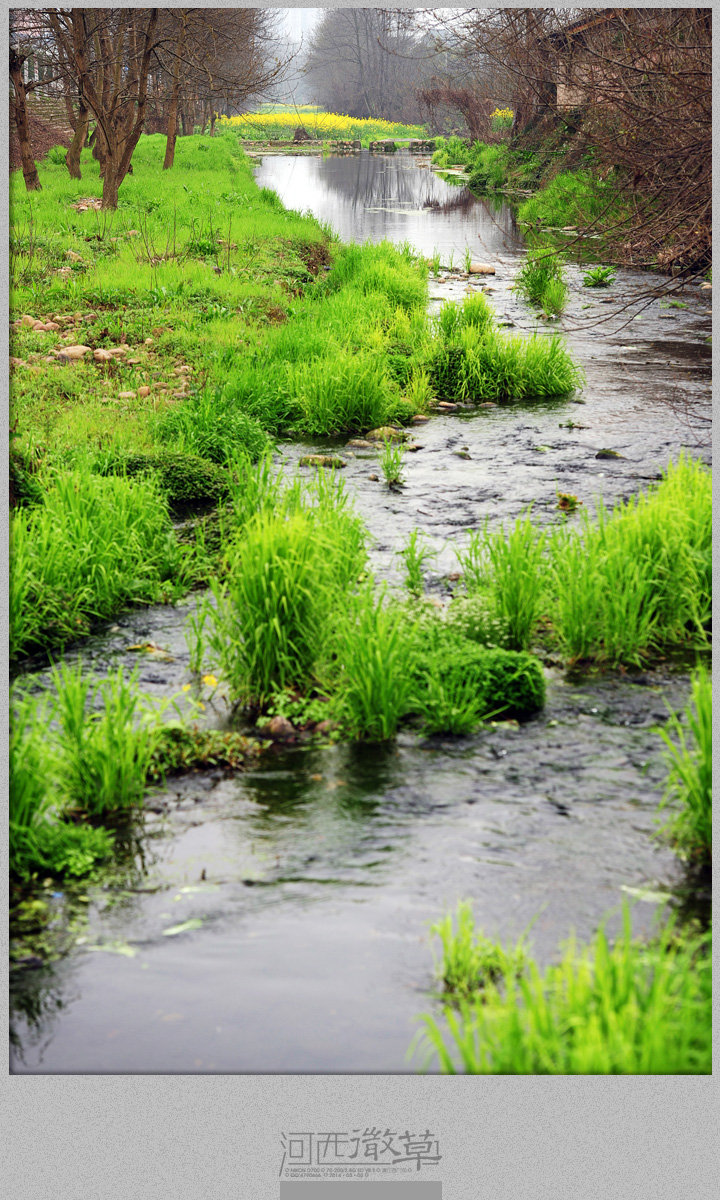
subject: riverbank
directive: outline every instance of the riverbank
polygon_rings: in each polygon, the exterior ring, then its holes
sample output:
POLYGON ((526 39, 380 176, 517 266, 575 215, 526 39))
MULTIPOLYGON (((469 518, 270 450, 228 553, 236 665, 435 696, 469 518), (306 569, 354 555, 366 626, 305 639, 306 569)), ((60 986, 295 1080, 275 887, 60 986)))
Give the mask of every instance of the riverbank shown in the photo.
POLYGON ((508 140, 487 144, 468 141, 458 137, 437 138, 433 166, 463 180, 478 195, 506 195, 517 207, 517 220, 530 236, 581 261, 591 260, 658 271, 669 271, 711 279, 710 247, 692 249, 691 228, 677 222, 668 232, 659 234, 654 225, 659 207, 657 201, 633 192, 632 183, 621 171, 597 171, 592 147, 583 149, 571 135, 555 129, 514 142, 508 140), (638 223, 638 213, 646 210, 643 222, 638 223))
MULTIPOLYGON (((279 440, 279 453, 285 460, 286 483, 281 487, 260 445, 253 449, 247 439, 242 459, 226 454, 217 462, 196 452, 195 456, 205 463, 206 502, 215 503, 210 487, 222 477, 207 476, 210 464, 226 473, 226 524, 217 526, 217 509, 211 520, 199 523, 206 551, 215 525, 215 551, 210 555, 211 572, 218 575, 215 606, 193 596, 183 602, 183 608, 132 609, 99 637, 71 646, 65 633, 67 664, 78 664, 78 686, 91 663, 105 673, 104 686, 108 697, 120 696, 123 684, 117 675, 118 662, 139 661, 138 677, 132 683, 131 696, 149 692, 165 703, 173 692, 195 701, 194 716, 216 731, 238 719, 231 709, 237 699, 247 700, 268 690, 276 716, 294 731, 275 749, 265 748, 257 761, 250 756, 240 772, 217 743, 205 748, 216 757, 217 767, 183 774, 163 800, 146 802, 124 814, 109 814, 100 822, 113 829, 115 867, 119 869, 114 886, 108 876, 105 885, 93 890, 92 928, 74 928, 68 970, 80 969, 85 980, 91 976, 106 978, 103 959, 121 966, 134 959, 141 970, 144 963, 151 971, 162 961, 171 962, 174 979, 183 974, 187 966, 187 939, 192 938, 193 951, 208 954, 207 973, 217 975, 216 951, 226 921, 231 943, 236 944, 237 918, 242 923, 250 911, 247 897, 256 896, 258 903, 247 936, 257 938, 262 928, 272 940, 302 926, 303 954, 289 968, 285 946, 281 986, 297 997, 296 981, 310 968, 313 979, 324 978, 329 1003, 336 1003, 338 995, 346 996, 341 1009, 348 1011, 350 976, 338 980, 337 963, 330 964, 317 946, 306 963, 305 949, 313 944, 312 913, 306 921, 294 909, 298 886, 321 918, 316 929, 327 949, 324 895, 334 908, 337 949, 352 928, 373 964, 374 992, 384 972, 393 973, 389 959, 373 952, 376 904, 369 904, 359 918, 356 903, 346 886, 348 863, 361 863, 350 871, 358 899, 376 897, 388 916, 397 913, 397 896, 421 891, 425 913, 435 919, 453 898, 448 890, 447 860, 465 874, 456 884, 488 901, 492 892, 481 887, 488 864, 471 855, 465 867, 457 866, 467 851, 455 843, 455 833, 463 826, 462 841, 469 835, 488 843, 493 858, 493 838, 497 836, 484 823, 508 824, 507 852, 524 859, 527 840, 545 813, 540 790, 549 736, 553 740, 553 753, 568 753, 570 762, 577 751, 577 734, 591 722, 590 740, 596 743, 588 761, 586 821, 592 815, 593 835, 586 844, 583 895, 563 903, 545 932, 545 950, 551 955, 569 920, 582 910, 585 935, 610 904, 619 880, 624 880, 629 888, 645 881, 656 868, 671 876, 672 856, 661 860, 647 838, 656 804, 649 793, 643 763, 652 760, 651 778, 660 779, 651 726, 662 706, 658 699, 673 696, 674 702, 683 701, 686 679, 653 671, 639 689, 621 676, 607 675, 589 683, 579 696, 556 673, 564 656, 543 671, 549 709, 529 721, 479 725, 477 694, 463 697, 459 707, 451 690, 462 683, 463 672, 443 669, 448 666, 450 650, 460 667, 471 659, 474 671, 483 657, 483 640, 524 636, 511 613, 493 607, 503 588, 494 595, 464 596, 469 579, 474 573, 481 584, 480 557, 486 550, 500 556, 504 545, 512 554, 520 548, 528 522, 520 520, 506 537, 494 533, 483 540, 482 516, 490 514, 496 530, 498 512, 515 520, 523 503, 523 489, 510 488, 510 497, 498 495, 494 500, 482 480, 487 473, 478 462, 482 454, 488 454, 488 471, 495 480, 522 476, 526 493, 532 467, 525 463, 556 456, 558 413, 577 415, 577 409, 568 409, 569 397, 532 402, 531 393, 522 402, 506 403, 515 392, 506 386, 494 400, 476 402, 488 382, 497 390, 499 374, 496 357, 494 371, 483 370, 477 353, 515 345, 515 353, 526 352, 526 339, 500 340, 497 320, 476 285, 458 277, 433 283, 434 294, 443 296, 437 319, 429 320, 425 310, 429 254, 418 255, 407 247, 341 250, 318 225, 331 259, 287 301, 285 322, 249 320, 239 304, 231 315, 213 317, 238 326, 238 353, 224 359, 225 377, 222 388, 194 392, 190 386, 187 397, 173 397, 178 416, 173 438, 195 439, 196 450, 202 446, 226 450, 232 435, 222 421, 223 412, 257 422, 264 434, 291 440, 279 440), (433 419, 427 424, 423 419, 412 437, 418 443, 401 454, 401 472, 407 479, 403 489, 396 482, 372 479, 373 467, 379 467, 372 440, 348 437, 351 432, 366 432, 367 411, 337 404, 338 394, 349 396, 338 368, 344 360, 348 374, 357 383, 357 375, 350 374, 357 359, 368 381, 366 396, 401 402, 404 410, 389 414, 394 417, 392 440, 387 430, 382 458, 392 467, 391 457, 403 443, 395 436, 410 433, 412 414, 433 419), (293 569, 295 584, 290 590, 303 601, 284 614, 279 630, 291 643, 273 660, 272 655, 281 646, 280 638, 263 643, 265 620, 253 620, 241 629, 237 617, 245 614, 256 600, 267 601, 270 592, 257 588, 264 572, 251 569, 253 563, 267 566, 272 560, 293 569), (322 685, 334 684, 325 671, 343 664, 347 651, 353 650, 355 666, 347 670, 336 695, 345 711, 356 714, 355 731, 371 739, 334 743, 335 737, 307 740, 313 726, 328 717, 328 694, 322 695, 322 685), (362 562, 363 524, 354 517, 334 485, 321 477, 314 481, 314 467, 301 461, 316 456, 341 459, 349 491, 363 513, 382 515, 379 547, 370 547, 370 558, 362 562), (402 557, 407 575, 406 588, 413 598, 405 605, 396 601, 383 606, 365 585, 355 589, 351 602, 349 581, 363 571, 374 574, 385 553, 402 557), (435 518, 440 518, 452 551, 465 553, 464 582, 457 578, 457 566, 436 578, 429 569, 418 532, 436 528, 435 518), (388 715, 388 707, 378 706, 376 697, 367 705, 361 688, 352 686, 374 678, 387 689, 388 679, 399 679, 399 685, 389 689, 399 722, 406 722, 398 740, 389 739, 390 726, 363 725, 368 716, 388 715), (431 878, 433 886, 419 885, 413 871, 398 874, 391 865, 399 862, 397 854, 388 859, 389 871, 381 870, 389 849, 400 851, 402 840, 419 837, 424 878, 431 878), (407 719, 408 676, 417 690, 425 689, 425 733, 407 719), (490 763, 496 763, 497 804, 484 809, 483 830, 475 826, 490 763), (216 647, 231 652, 221 675, 210 671, 202 643, 207 650, 209 620, 216 647), (313 694, 306 678, 303 689, 276 687, 283 682, 272 673, 287 668, 310 670, 313 694), (607 855, 594 879, 592 897, 587 896, 587 866, 597 858, 597 831, 605 829, 607 855), (606 828, 606 811, 599 811, 608 769, 615 781, 612 829, 606 828), (166 864, 149 881, 137 857, 137 846, 166 864), (115 898, 135 906, 139 924, 112 917, 115 898), (439 616, 461 613, 462 621, 446 623, 455 629, 450 645, 435 636, 440 631, 439 616), (454 398, 442 401, 444 409, 434 408, 441 366, 454 398), (634 827, 637 824, 637 808, 625 815, 629 790, 645 810, 642 837, 634 827), (318 627, 328 632, 329 614, 344 614, 346 621, 332 620, 332 642, 326 636, 318 645, 318 627), (426 773, 427 755, 433 755, 434 772, 441 771, 440 792, 426 773), (517 786, 517 807, 514 820, 506 807, 508 789, 517 786), (450 815, 452 829, 445 824, 447 789, 459 798, 450 815), (419 641, 415 639, 413 623, 422 610, 426 627, 419 641), (307 841, 298 844, 298 821, 307 812, 307 841), (628 757, 628 725, 642 725, 628 757), (434 859, 428 872, 428 859, 444 844, 451 857, 434 859), (529 420, 537 429, 521 437, 519 461, 517 435, 529 420), (392 814, 404 813, 395 843, 392 814), (254 647, 256 659, 237 654, 237 647, 254 647), (362 637, 345 640, 346 626, 360 630, 362 637), (280 923, 273 926, 273 902, 283 910, 280 923), (510 775, 502 764, 509 750, 514 751, 510 775), (143 899, 146 887, 158 888, 155 901, 143 899), (562 734, 548 734, 562 713, 562 734), (608 696, 608 707, 597 709, 596 696, 608 696), (464 540, 474 530, 476 555, 464 540), (458 388, 468 393, 459 408, 455 402, 458 388), (268 687, 257 672, 272 668, 268 687), (246 361, 253 346, 260 352, 257 362, 246 361), (192 423, 184 424, 186 411, 192 411, 199 402, 192 423), (454 471, 433 477, 433 466, 447 472, 449 463, 454 471), (324 437, 329 414, 334 438, 324 437), (364 819, 377 811, 377 829, 364 819), (181 920, 167 902, 176 897, 181 920), (352 818, 357 845, 351 837, 347 819, 352 818), (373 674, 374 658, 368 650, 377 651, 378 670, 373 674), (623 692, 616 711, 610 698, 623 692), (318 650, 330 655, 330 663, 318 658, 318 650), (307 627, 315 630, 315 641, 306 637, 307 627), (449 720, 460 723, 451 737, 449 720), (423 603, 416 596, 428 591, 430 598, 423 603), (246 326, 252 326, 255 340, 250 342, 246 326), (426 506, 430 506, 430 521, 422 519, 426 506), (251 802, 238 808, 238 795, 251 802), (148 946, 148 955, 140 947, 144 935, 148 946), (373 362, 377 387, 371 388, 373 362), (641 703, 645 696, 652 696, 652 705, 641 703), (474 635, 466 640, 470 624, 474 635), (414 797, 426 797, 419 806, 414 797), (224 833, 230 835, 230 843, 224 843, 224 833), (187 835, 184 851, 179 843, 187 835), (287 840, 276 842, 276 833, 287 840)), ((393 983, 393 1013, 376 1008, 361 1038, 339 1037, 334 1046, 321 1053, 311 1027, 317 1026, 318 996, 308 984, 307 998, 309 1002, 300 1046, 286 1044, 276 1057, 267 1038, 278 1034, 271 1020, 259 1042, 266 1069, 318 1069, 332 1061, 344 1069, 398 1069, 398 1043, 408 1044, 407 1004, 418 1006, 414 983, 408 994, 407 981, 393 983), (395 1031, 386 1043, 382 1062, 372 1056, 390 1021, 395 1031), (363 1041, 363 1049, 354 1050, 352 1043, 363 1041)), ((648 476, 637 459, 630 467, 624 455, 593 464, 592 487, 612 497, 637 490, 637 479, 648 476)), ((224 1045, 219 1068, 209 1046, 199 1054, 200 1065, 166 1038, 159 1052, 164 1064, 190 1062, 190 1069, 223 1069, 231 1061, 235 1064, 251 1063, 249 1047, 238 1042, 234 1055, 224 1045)), ((62 426, 48 457, 54 456, 54 475, 65 473, 73 488, 82 489, 84 475, 105 487, 106 477, 88 468, 89 459, 76 461, 71 439, 61 440, 62 426), (72 478, 66 465, 75 464, 72 478)), ((244 939, 240 956, 246 981, 252 977, 252 1001, 263 1014, 268 1012, 262 981, 268 978, 263 946, 244 939), (255 960, 257 973, 247 966, 255 960)), ((33 765, 32 753, 56 751, 54 767, 66 781, 79 763, 66 742, 60 746, 44 734, 44 725, 34 718, 35 740, 25 764, 33 765)), ((67 928, 64 894, 81 891, 77 884, 44 889, 42 903, 47 907, 34 915, 51 928, 67 928)), ((114 710, 105 708, 105 721, 96 721, 87 708, 85 730, 91 732, 83 753, 94 751, 97 756, 112 728, 106 719, 114 710)), ((651 449, 661 469, 677 455, 677 429, 664 426, 660 440, 651 449)), ((565 522, 580 522, 579 515, 561 509, 551 481, 552 502, 543 516, 558 525, 557 540, 562 540, 565 522)), ((522 887, 522 874, 516 876, 514 863, 505 862, 505 883, 523 893, 523 905, 533 908, 541 900, 537 889, 532 893, 522 887)), ((536 844, 543 879, 552 880, 555 886, 563 870, 549 848, 536 844)), ((608 430, 606 407, 609 392, 597 411, 598 390, 592 390, 586 411, 591 423, 599 420, 607 451, 608 430)), ((181 289, 168 298, 158 289, 153 302, 161 307, 172 305, 178 320, 167 321, 173 334, 183 320, 183 299, 181 289)), ((46 674, 28 675, 26 683, 49 698, 54 688, 46 674)), ((582 445, 587 435, 578 421, 569 421, 563 439, 582 445)), ((418 945, 416 906, 402 932, 406 944, 418 945)), ((557 799, 563 764, 549 766, 548 791, 557 799)), ((106 997, 95 1030, 101 1041, 114 1004, 106 997)), ((30 470, 40 494, 26 512, 48 508, 41 487, 46 477, 30 470)), ((405 958, 412 979, 426 981, 418 953, 405 958)), ((125 478, 112 479, 137 499, 147 484, 125 478)), ((146 492, 146 510, 162 516, 163 504, 156 489, 146 492)), ((165 463, 165 505, 171 489, 177 495, 177 470, 165 463)), ((500 911, 494 911, 494 930, 513 937, 518 910, 501 930, 500 911)), ((166 546, 177 536, 171 525, 161 524, 152 535, 166 546)), ((107 1070, 107 1050, 88 1046, 88 1060, 107 1070)), ((581 849, 574 824, 567 842, 567 866, 581 849)), ((180 766, 200 765, 190 752, 194 747, 180 745, 180 766)), ((538 529, 530 537, 530 552, 522 564, 539 566, 535 553, 538 529)), ((133 752, 130 721, 119 731, 124 748, 133 752)), ((74 820, 81 816, 88 799, 75 796, 74 820)), ((76 686, 72 677, 65 677, 65 707, 76 686)), ((368 1001, 360 979, 355 980, 360 1009, 368 1001)), ((122 984, 134 989, 143 978, 130 972, 122 984)), ((147 424, 147 454, 154 449, 154 426, 147 424)), ((77 363, 59 361, 53 371, 73 371, 77 363)), ((539 334, 534 344, 554 345, 553 335, 539 334)), ((195 1034, 180 1039, 188 1050, 199 1043, 195 1034)), ((162 262, 154 265, 160 286, 166 286, 162 262)), ((174 265, 185 267, 194 272, 193 254, 174 265)), ((609 374, 610 391, 616 385, 622 389, 621 376, 609 374)), ((157 980, 144 990, 155 1004, 157 980)), ((497 280, 505 308, 504 289, 512 278, 497 280)), ((169 574, 174 585, 190 586, 177 574, 169 574)), ((86 453, 104 449, 89 438, 86 453)), ((551 815, 567 819, 563 809, 553 805, 551 815)), ((129 301, 119 301, 118 316, 124 317, 129 301)), ((397 164, 401 179, 403 163, 387 159, 377 165, 397 164)), ((582 465, 586 470, 591 456, 585 445, 582 465)), ((57 330, 35 330, 36 336, 59 334, 57 330)), ((64 1043, 77 1064, 77 1047, 64 1043)), ((30 772, 33 778, 49 777, 46 770, 30 772)), ((199 305, 193 307, 190 324, 197 322, 199 305)), ((254 219, 252 197, 246 211, 251 222, 254 219)), ((341 730, 326 729, 325 734, 347 736, 341 730)), ((126 342, 131 357, 139 343, 126 342)), ((48 996, 56 995, 56 984, 50 981, 48 996)), ((134 431, 130 421, 123 436, 129 438, 134 431)), ((60 963, 58 977, 66 978, 65 965, 60 963)), ((540 626, 532 628, 533 649, 540 626)), ((198 539, 192 535, 196 565, 198 539)), ((32 905, 22 911, 31 922, 32 905)), ((520 572, 525 583, 531 582, 527 570, 520 572)), ((643 453, 648 454, 647 437, 643 434, 643 453)), ((522 608, 522 588, 514 595, 522 608)), ((86 525, 74 539, 81 544, 86 525)), ((108 965, 107 980, 118 972, 108 965)), ((352 1008, 362 1024, 358 1003, 352 1008)), ((84 494, 75 509, 82 513, 84 494)), ((702 471, 701 491, 704 494, 706 480, 702 471)), ((210 272, 202 279, 212 287, 210 272)), ((227 944, 219 952, 226 961, 227 944)), ((63 1062, 63 1051, 52 1062, 63 1062)), ((574 497, 582 510, 582 495, 574 497)), ((192 722, 193 707, 185 709, 192 722)), ((273 211, 283 213, 276 200, 273 211)), ((230 260, 230 267, 236 266, 240 258, 230 260)), ((340 165, 356 165, 346 158, 340 165)), ((48 548, 57 540, 48 536, 48 548)), ((71 908, 83 899, 73 898, 71 908)), ((632 525, 632 514, 623 521, 632 525)))

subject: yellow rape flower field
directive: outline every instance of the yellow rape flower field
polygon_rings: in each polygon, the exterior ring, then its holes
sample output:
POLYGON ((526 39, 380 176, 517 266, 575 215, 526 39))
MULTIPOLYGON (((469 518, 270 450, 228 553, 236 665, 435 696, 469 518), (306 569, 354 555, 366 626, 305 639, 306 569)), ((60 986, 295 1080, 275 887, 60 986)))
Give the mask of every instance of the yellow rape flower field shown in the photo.
POLYGON ((291 138, 298 126, 302 126, 310 137, 322 140, 360 140, 365 144, 374 139, 425 137, 425 126, 407 125, 380 119, 360 119, 341 114, 326 113, 307 108, 289 111, 248 113, 236 116, 218 118, 218 125, 238 132, 243 139, 263 141, 291 138))

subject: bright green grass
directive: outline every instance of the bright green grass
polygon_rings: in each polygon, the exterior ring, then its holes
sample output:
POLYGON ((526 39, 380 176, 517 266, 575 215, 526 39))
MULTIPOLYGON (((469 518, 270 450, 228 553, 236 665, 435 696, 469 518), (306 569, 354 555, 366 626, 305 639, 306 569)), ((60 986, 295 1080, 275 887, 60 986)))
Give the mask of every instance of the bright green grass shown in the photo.
POLYGON ((692 860, 709 862, 712 849, 712 682, 707 670, 701 666, 693 675, 691 700, 686 707, 683 722, 679 714, 673 712, 666 728, 659 730, 666 747, 665 757, 668 773, 661 808, 666 815, 661 831, 681 853, 692 860))
POLYGON ((622 931, 612 944, 602 927, 587 947, 570 941, 559 963, 542 971, 531 958, 519 964, 513 955, 475 935, 467 913, 456 932, 444 921, 439 928, 445 948, 442 972, 451 977, 455 993, 466 996, 476 974, 475 992, 471 999, 460 1000, 458 1013, 448 1006, 441 1021, 424 1016, 425 1036, 417 1045, 428 1066, 434 1058, 442 1073, 495 1074, 702 1074, 711 1072, 711 972, 710 935, 682 941, 671 923, 647 947, 632 939, 630 912, 626 905, 622 931), (477 971, 488 960, 495 970, 477 971))
POLYGON ((653 489, 608 512, 601 503, 594 518, 582 511, 580 529, 567 527, 554 532, 550 545, 553 600, 550 614, 565 654, 573 660, 592 658, 609 663, 640 664, 647 655, 666 645, 707 645, 711 603, 711 553, 712 479, 705 466, 682 455, 675 464, 670 464, 661 482, 653 489))
POLYGON ((15 511, 11 519, 10 544, 12 567, 10 574, 10 656, 65 643, 88 631, 94 622, 110 615, 125 604, 141 601, 158 601, 180 575, 183 554, 171 527, 165 496, 150 479, 101 478, 80 468, 58 475, 41 505, 15 511))
POLYGON ((529 251, 516 280, 515 289, 530 302, 543 308, 544 312, 558 315, 563 309, 566 301, 568 289, 564 278, 563 259, 543 246, 529 251))

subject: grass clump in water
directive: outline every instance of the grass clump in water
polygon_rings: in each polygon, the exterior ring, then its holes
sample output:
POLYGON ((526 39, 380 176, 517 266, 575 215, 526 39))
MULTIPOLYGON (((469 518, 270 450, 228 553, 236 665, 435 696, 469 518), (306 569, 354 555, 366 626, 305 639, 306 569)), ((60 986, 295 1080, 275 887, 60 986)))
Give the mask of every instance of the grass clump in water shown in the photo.
POLYGON ((526 964, 527 956, 521 940, 516 947, 506 951, 500 944, 485 936, 481 930, 476 929, 471 904, 467 901, 459 901, 454 917, 450 914, 431 926, 431 933, 439 938, 442 946, 442 958, 437 972, 447 995, 457 1002, 476 994, 488 984, 499 982, 506 974, 519 974, 526 964))
POLYGON ((541 610, 545 587, 544 549, 545 535, 532 522, 528 515, 517 519, 511 530, 506 534, 503 526, 496 532, 490 532, 487 521, 482 530, 471 534, 466 550, 457 552, 467 591, 471 595, 480 593, 486 597, 487 622, 499 644, 515 650, 527 650, 541 610))
POLYGON ((459 1000, 459 1012, 446 1007, 443 1026, 434 1017, 424 1016, 425 1036, 422 1043, 425 1054, 436 1055, 441 1073, 496 1074, 702 1074, 711 1072, 711 963, 709 934, 682 942, 670 922, 647 947, 633 940, 629 907, 625 906, 622 932, 612 945, 602 927, 587 947, 569 943, 560 962, 542 971, 530 957, 519 963, 511 954, 505 966, 502 947, 488 948, 485 939, 473 934, 471 919, 465 916, 457 934, 442 922, 445 948, 443 971, 467 984, 476 959, 496 965, 494 976, 485 971, 473 996, 459 1000))
POLYGON ((580 529, 565 528, 554 533, 550 546, 550 568, 552 576, 552 620, 564 651, 573 660, 592 658, 613 665, 623 662, 640 665, 647 655, 666 645, 707 644, 711 607, 711 551, 712 485, 710 473, 702 464, 681 456, 654 489, 609 512, 600 503, 594 520, 583 510, 580 529))
POLYGON ((529 251, 516 280, 515 289, 531 303, 539 306, 548 314, 559 315, 564 308, 568 291, 564 276, 564 265, 562 260, 557 254, 545 247, 540 247, 529 251))
POLYGON ((58 753, 49 738, 48 698, 40 701, 31 696, 11 697, 12 711, 9 745, 9 863, 11 875, 19 879, 28 879, 35 873, 81 876, 92 871, 96 865, 110 856, 113 845, 112 836, 104 830, 64 820, 53 787, 58 771, 58 753))
POLYGON ((276 693, 290 687, 307 688, 311 683, 324 646, 325 632, 331 614, 344 603, 345 596, 365 567, 364 530, 348 509, 343 490, 319 474, 314 484, 289 488, 274 511, 269 506, 248 522, 241 537, 228 551, 225 583, 214 582, 215 606, 206 607, 207 644, 212 650, 236 700, 260 708, 276 693))
POLYGON ((661 809, 668 812, 661 831, 681 854, 693 861, 709 861, 712 849, 712 685, 710 676, 703 666, 693 673, 691 699, 685 709, 685 725, 677 713, 672 713, 668 726, 659 731, 666 747, 665 758, 668 774, 661 809))
POLYGON ((93 622, 109 616, 126 603, 158 600, 180 574, 183 555, 170 524, 165 497, 150 479, 100 478, 79 468, 57 476, 40 506, 15 512, 11 519, 10 543, 13 568, 10 577, 10 655, 14 656, 43 647, 59 646, 87 632, 93 622))

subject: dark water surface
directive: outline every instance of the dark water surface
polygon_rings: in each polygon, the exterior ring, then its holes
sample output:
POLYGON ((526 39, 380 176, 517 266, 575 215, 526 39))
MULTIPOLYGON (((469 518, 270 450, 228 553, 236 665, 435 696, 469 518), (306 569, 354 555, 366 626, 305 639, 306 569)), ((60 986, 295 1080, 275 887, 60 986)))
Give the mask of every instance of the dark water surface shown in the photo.
MULTIPOLYGON (((491 935, 515 940, 532 921, 531 942, 540 961, 548 962, 573 927, 583 939, 628 895, 635 900, 634 926, 649 931, 662 893, 683 882, 678 860, 650 837, 664 770, 656 724, 688 698, 688 676, 669 669, 574 683, 549 671, 547 708, 535 722, 487 728, 471 738, 419 740, 405 735, 392 747, 303 747, 269 752, 243 776, 210 771, 180 779, 150 801, 139 842, 127 848, 133 868, 115 889, 88 889, 79 905, 56 893, 58 930, 77 912, 71 953, 47 967, 18 974, 12 990, 12 1069, 17 1072, 403 1072, 417 1013, 429 1010, 433 968, 429 925, 462 898, 472 898, 478 923, 491 935)), ((688 308, 668 308, 644 295, 663 280, 621 270, 610 292, 581 290, 579 268, 569 267, 573 298, 560 324, 587 374, 587 387, 573 400, 437 416, 417 430, 418 451, 406 455, 406 486, 393 493, 366 477, 379 471, 375 451, 341 452, 348 462, 343 477, 374 537, 373 566, 379 576, 397 578, 397 552, 415 525, 439 552, 431 587, 442 594, 455 563, 453 546, 484 520, 512 520, 531 502, 540 521, 557 522, 556 489, 576 493, 587 507, 600 495, 610 502, 643 488, 683 446, 709 460, 710 376, 710 295, 688 285, 677 297, 688 308), (604 447, 624 456, 609 460, 594 457, 604 447), (619 315, 618 297, 631 308, 619 315)), ((276 189, 286 205, 311 210, 348 240, 391 238, 462 260, 465 245, 498 269, 487 290, 502 319, 525 331, 536 326, 534 315, 509 291, 522 253, 509 208, 494 209, 442 181, 406 155, 376 159, 364 153, 349 159, 265 158, 257 181, 276 189)), ((128 658, 127 647, 147 639, 168 650, 173 661, 142 660, 140 687, 164 698, 190 680, 183 630, 194 599, 178 607, 131 612, 81 650, 97 671, 128 658)), ((466 279, 430 281, 434 305, 465 295, 466 279)), ((224 724, 228 712, 220 690, 205 695, 207 724, 224 724)), ((306 447, 284 446, 289 473, 306 447)))

